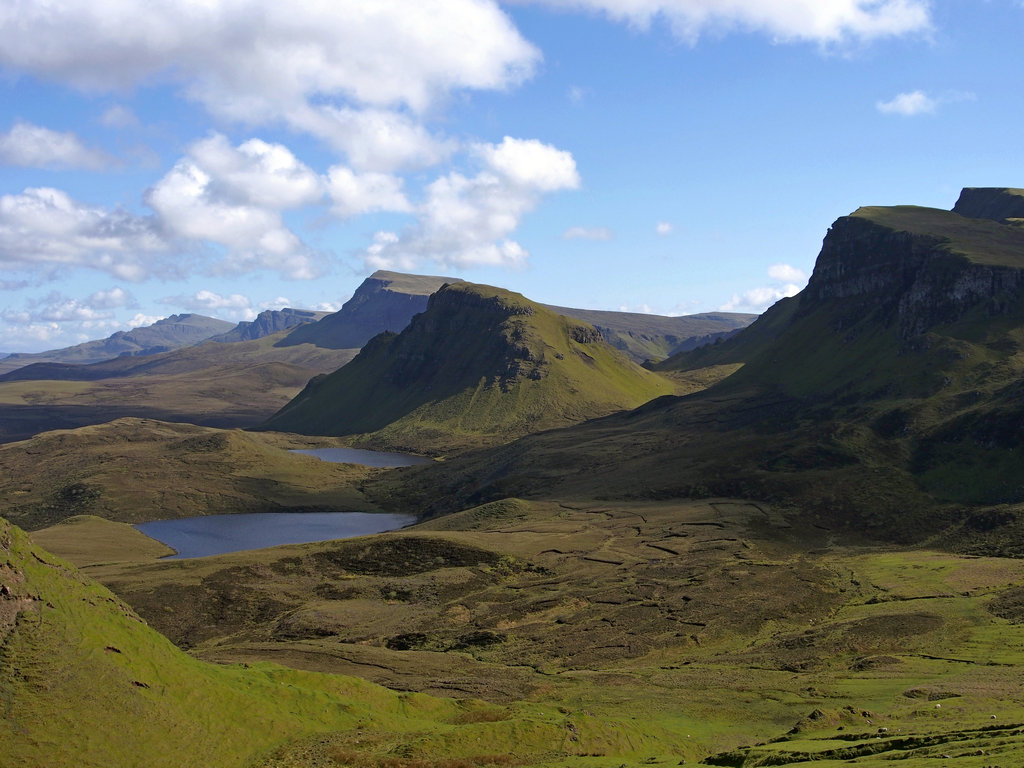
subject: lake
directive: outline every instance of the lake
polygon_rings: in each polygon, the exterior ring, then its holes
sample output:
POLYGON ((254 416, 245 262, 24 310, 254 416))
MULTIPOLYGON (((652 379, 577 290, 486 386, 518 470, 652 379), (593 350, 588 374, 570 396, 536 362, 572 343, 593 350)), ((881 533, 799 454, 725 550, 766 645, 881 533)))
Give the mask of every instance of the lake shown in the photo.
POLYGON ((167 559, 184 559, 287 544, 306 543, 373 534, 397 529, 412 524, 416 519, 415 515, 355 512, 271 513, 215 515, 144 523, 134 526, 143 533, 173 548, 178 553, 167 559))
POLYGON ((379 468, 388 468, 412 466, 431 463, 432 459, 407 454, 339 447, 312 449, 297 449, 290 452, 314 456, 324 461, 335 463, 350 463, 379 468))
MULTIPOLYGON (((307 543, 360 536, 394 530, 412 524, 416 519, 414 515, 355 512, 272 512, 201 516, 183 519, 156 521, 135 525, 142 533, 167 545, 178 553, 167 559, 184 559, 287 544, 307 543)), ((292 452, 314 456, 324 461, 335 463, 351 463, 380 468, 409 466, 430 463, 430 459, 405 454, 346 448, 298 449, 292 452)))

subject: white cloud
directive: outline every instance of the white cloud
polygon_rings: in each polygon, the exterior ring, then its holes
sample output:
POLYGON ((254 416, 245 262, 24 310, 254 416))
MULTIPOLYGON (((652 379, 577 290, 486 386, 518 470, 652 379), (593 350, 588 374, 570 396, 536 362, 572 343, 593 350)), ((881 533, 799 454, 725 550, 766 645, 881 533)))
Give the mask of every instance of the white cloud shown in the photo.
POLYGON ((126 324, 130 329, 149 326, 157 322, 162 319, 160 316, 147 315, 143 313, 136 313, 126 324))
POLYGON ((197 313, 215 313, 219 316, 224 316, 240 320, 251 320, 258 314, 252 307, 252 302, 248 297, 237 293, 226 295, 222 295, 207 289, 203 289, 190 296, 181 295, 162 298, 160 303, 183 308, 197 313))
POLYGON ((456 149, 455 142, 439 139, 431 135, 424 126, 408 115, 391 110, 371 108, 357 109, 328 106, 303 106, 290 111, 287 116, 288 123, 293 127, 322 138, 335 148, 346 153, 350 164, 358 170, 387 172, 403 169, 430 167, 446 160, 456 149))
POLYGON ((534 0, 545 5, 563 8, 575 8, 602 12, 615 20, 625 22, 645 30, 657 19, 665 20, 677 37, 694 43, 703 33, 736 29, 763 33, 778 41, 808 41, 829 45, 852 40, 865 41, 928 31, 931 24, 928 0, 534 0))
POLYGON ((253 138, 233 148, 223 135, 217 134, 196 142, 188 148, 188 156, 196 165, 211 177, 211 184, 217 196, 226 202, 280 210, 299 207, 319 200, 323 195, 322 183, 318 175, 294 156, 289 149, 279 144, 272 144, 253 138))
POLYGON ((378 232, 363 255, 368 267, 413 270, 426 260, 444 268, 483 265, 515 267, 524 265, 529 255, 521 245, 510 238, 525 214, 532 210, 543 193, 579 187, 579 176, 571 153, 534 141, 506 137, 500 145, 476 145, 476 154, 487 166, 473 178, 453 172, 428 185, 426 198, 417 208, 418 223, 400 235, 392 232, 378 232))
POLYGON ((19 121, 6 133, 0 133, 0 164, 15 166, 54 169, 75 169, 100 170, 113 164, 113 159, 103 151, 85 146, 74 133, 53 131, 47 128, 19 121))
POLYGON ((292 306, 292 302, 289 298, 280 296, 273 299, 274 300, 260 302, 259 307, 263 310, 271 309, 276 310, 292 306))
POLYGON ((402 191, 403 180, 399 177, 378 173, 355 174, 351 169, 342 166, 334 166, 328 170, 327 191, 333 203, 332 210, 338 216, 346 217, 377 211, 407 212, 413 209, 402 191))
POLYGON ((939 101, 918 90, 912 92, 900 93, 889 101, 885 102, 880 101, 876 103, 876 108, 881 112, 887 114, 895 114, 910 116, 927 113, 933 113, 938 108, 939 101))
POLYGON ((106 291, 98 291, 84 299, 69 298, 55 291, 44 297, 29 301, 26 307, 20 310, 6 309, 0 311, 0 322, 16 330, 12 334, 19 346, 24 347, 26 341, 45 341, 61 338, 66 341, 77 336, 93 338, 120 327, 111 310, 134 304, 134 298, 119 286, 106 291))
POLYGON ((131 109, 122 105, 116 104, 107 109, 100 118, 99 122, 103 125, 110 128, 121 129, 139 126, 139 119, 131 109))
POLYGON ((777 264, 769 267, 768 275, 775 283, 771 285, 753 288, 738 294, 734 294, 731 299, 719 308, 720 311, 734 312, 761 313, 780 299, 793 296, 800 292, 808 280, 805 272, 788 264, 777 264))
POLYGON ((806 283, 808 277, 806 273, 800 269, 787 264, 776 264, 769 267, 768 273, 771 279, 787 283, 806 283))
POLYGON ((670 222, 663 221, 656 223, 655 230, 656 234, 663 237, 668 235, 672 233, 674 228, 670 222))
POLYGON ((584 227, 571 227, 564 231, 561 238, 566 239, 580 239, 600 241, 608 241, 614 239, 614 234, 610 229, 603 227, 588 228, 584 227))
POLYGON ((892 99, 886 102, 880 101, 876 103, 876 109, 884 114, 897 114, 905 116, 911 116, 935 113, 940 106, 952 103, 966 101, 972 101, 976 98, 974 93, 958 91, 948 91, 938 96, 931 96, 920 90, 910 92, 900 93, 892 99))
POLYGON ((63 267, 87 267, 107 272, 122 280, 139 281, 155 271, 165 273, 173 271, 173 265, 153 263, 152 257, 166 253, 168 246, 152 217, 140 217, 118 209, 108 210, 76 201, 63 191, 50 188, 28 188, 23 193, 0 196, 0 266, 6 269, 52 272, 63 267))
POLYGON ((19 2, 16 12, 0 13, 0 66, 91 90, 113 91, 162 80, 180 83, 187 94, 217 116, 250 124, 287 123, 339 107, 408 108, 420 114, 451 92, 463 89, 505 89, 528 79, 541 54, 523 38, 494 0, 392 0, 283 3, 276 0, 208 0, 183 4, 175 0, 151 0, 142 14, 136 4, 118 0, 54 0, 45 4, 19 2))
POLYGON ((517 186, 542 192, 578 188, 580 181, 572 153, 542 143, 537 140, 523 140, 505 136, 500 145, 484 144, 477 145, 476 150, 483 158, 487 165, 506 180, 517 186))
POLYGON ((318 200, 323 194, 322 183, 318 176, 295 158, 287 148, 253 139, 233 149, 224 137, 218 135, 193 144, 185 157, 146 194, 146 202, 157 214, 164 229, 174 237, 211 242, 224 246, 228 250, 215 269, 225 272, 237 273, 263 269, 276 270, 291 279, 311 279, 320 273, 319 260, 283 222, 280 211, 318 200))

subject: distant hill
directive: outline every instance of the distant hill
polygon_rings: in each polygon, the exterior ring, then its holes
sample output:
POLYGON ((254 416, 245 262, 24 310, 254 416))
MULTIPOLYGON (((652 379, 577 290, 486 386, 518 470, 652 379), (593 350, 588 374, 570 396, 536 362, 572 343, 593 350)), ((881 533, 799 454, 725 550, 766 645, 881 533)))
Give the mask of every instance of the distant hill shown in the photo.
POLYGON ((14 353, 0 361, 0 374, 37 362, 56 362, 68 364, 88 364, 123 356, 148 355, 193 345, 213 336, 231 331, 234 324, 218 319, 196 314, 183 314, 169 316, 148 326, 140 327, 127 331, 119 331, 102 340, 91 341, 70 347, 38 353, 14 353))
POLYGON ((45 430, 74 428, 127 416, 152 418, 221 427, 248 427, 261 423, 295 396, 312 377, 336 370, 354 356, 355 350, 322 349, 309 344, 286 347, 274 346, 288 331, 257 339, 226 344, 210 342, 159 354, 120 358, 87 365, 36 363, 0 376, 0 442, 23 439, 45 430))
POLYGON ((488 286, 454 282, 431 295, 428 306, 401 334, 384 333, 371 340, 353 361, 335 373, 311 381, 304 391, 263 426, 268 429, 313 434, 341 435, 374 433, 374 440, 392 447, 434 451, 506 440, 531 431, 569 424, 637 405, 676 389, 672 383, 643 369, 606 344, 593 326, 562 316, 515 293, 488 286))
MULTIPOLYGON (((878 538, 907 541, 942 535, 951 547, 1024 555, 1024 254, 1024 227, 925 207, 865 207, 836 221, 827 235, 808 286, 798 296, 778 302, 748 328, 723 343, 674 356, 657 367, 666 371, 696 371, 713 366, 743 366, 732 376, 702 392, 682 398, 661 398, 637 410, 522 439, 511 445, 407 473, 405 491, 418 498, 432 487, 438 513, 512 495, 531 497, 672 498, 739 497, 771 502, 800 511, 809 525, 838 530, 858 530, 878 538)), ((401 499, 403 491, 389 486, 387 492, 401 499)))
POLYGON ((252 321, 243 321, 226 333, 211 337, 210 340, 225 343, 255 340, 291 328, 309 323, 315 323, 331 313, 289 308, 278 310, 266 310, 262 312, 252 321))
POLYGON ((405 328, 414 315, 426 309, 428 297, 444 284, 462 282, 456 278, 404 274, 380 270, 367 277, 338 312, 329 315, 315 324, 296 329, 280 342, 280 347, 307 343, 330 349, 357 349, 382 331, 399 332, 405 328))
POLYGON ((555 312, 587 322, 595 326, 609 344, 629 355, 634 361, 642 363, 648 360, 661 360, 673 354, 730 337, 756 319, 757 315, 752 314, 715 312, 674 317, 647 314, 570 308, 548 305, 555 312))

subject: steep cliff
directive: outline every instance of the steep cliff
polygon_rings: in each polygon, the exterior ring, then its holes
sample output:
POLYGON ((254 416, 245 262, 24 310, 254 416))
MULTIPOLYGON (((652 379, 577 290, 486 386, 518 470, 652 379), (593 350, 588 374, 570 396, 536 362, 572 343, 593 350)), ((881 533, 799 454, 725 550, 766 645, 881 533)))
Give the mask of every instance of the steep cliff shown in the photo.
POLYGON ((908 541, 943 533, 951 547, 1024 554, 1024 254, 1024 227, 935 209, 901 206, 892 208, 863 208, 836 221, 826 235, 810 283, 798 296, 782 300, 730 340, 668 359, 657 370, 696 372, 713 366, 740 365, 739 371, 704 391, 683 398, 660 398, 636 410, 557 431, 529 436, 505 448, 418 471, 406 482, 419 493, 428 485, 443 490, 437 511, 501 497, 644 498, 739 497, 785 505, 810 524, 833 531, 856 530, 878 538, 908 541), (959 534, 964 528, 985 531, 985 544, 959 534))
POLYGON ((374 433, 376 442, 428 452, 505 441, 534 430, 562 426, 637 405, 674 390, 672 383, 643 369, 605 343, 594 326, 561 316, 510 291, 466 283, 445 285, 430 297, 428 306, 401 334, 383 333, 367 343, 353 361, 329 376, 318 378, 264 426, 275 430, 334 435, 374 433))
POLYGON ((316 322, 330 314, 325 312, 288 308, 278 310, 266 310, 262 312, 252 321, 242 321, 233 329, 227 333, 212 337, 210 341, 229 343, 256 340, 293 327, 316 322))
POLYGON ((985 218, 1000 221, 1024 218, 1024 189, 1010 188, 964 188, 953 210, 962 216, 974 218, 985 218))
POLYGON ((332 349, 358 349, 377 334, 386 331, 399 332, 405 328, 414 315, 426 309, 428 297, 445 283, 459 282, 456 278, 402 274, 380 270, 365 280, 338 312, 328 315, 314 325, 299 327, 280 342, 279 346, 290 346, 305 343, 332 349))

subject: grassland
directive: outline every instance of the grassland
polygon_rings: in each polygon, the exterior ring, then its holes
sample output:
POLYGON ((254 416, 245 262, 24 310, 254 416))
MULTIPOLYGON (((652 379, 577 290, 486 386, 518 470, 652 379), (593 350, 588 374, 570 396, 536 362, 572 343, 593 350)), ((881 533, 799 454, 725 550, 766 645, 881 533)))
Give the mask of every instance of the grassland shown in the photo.
MULTIPOLYGON (((260 667, 269 660, 309 673, 355 675, 393 689, 457 699, 474 710, 455 719, 491 731, 480 736, 496 764, 601 767, 690 764, 725 765, 881 765, 934 766, 946 754, 969 768, 1017 765, 1024 757, 1024 694, 1021 690, 1024 561, 959 555, 926 548, 878 547, 849 534, 810 528, 769 506, 725 499, 690 502, 597 503, 578 500, 537 503, 508 499, 392 534, 184 561, 156 561, 133 544, 122 561, 81 551, 90 528, 117 524, 83 519, 34 534, 112 588, 150 623, 198 659, 260 667)), ((283 744, 259 766, 339 765, 440 766, 473 748, 473 728, 458 738, 423 725, 412 748, 392 734, 360 740, 351 731, 324 733, 283 744)))
POLYGON ((428 310, 415 318, 403 333, 377 336, 349 365, 315 382, 264 425, 270 429, 311 434, 353 435, 363 444, 391 449, 439 453, 505 442, 531 432, 569 424, 635 406, 678 389, 672 381, 640 367, 602 341, 594 327, 561 316, 510 291, 461 282, 444 288, 433 295, 428 310))
POLYGON ((122 358, 87 366, 64 366, 49 375, 65 377, 80 377, 88 380, 14 380, 0 382, 0 442, 24 439, 46 430, 74 428, 129 417, 182 421, 219 427, 250 427, 261 422, 293 398, 313 376, 335 370, 353 357, 356 350, 319 349, 308 344, 289 347, 275 347, 283 333, 257 340, 227 344, 211 343, 141 358, 122 358))
POLYGON ((0 445, 0 508, 8 519, 31 531, 70 517, 87 514, 125 523, 220 513, 282 511, 372 511, 376 508, 358 491, 358 484, 374 474, 374 469, 322 462, 312 457, 291 453, 289 449, 338 445, 333 438, 307 438, 217 429, 143 419, 121 419, 114 422, 67 431, 48 432, 23 442, 0 445))

